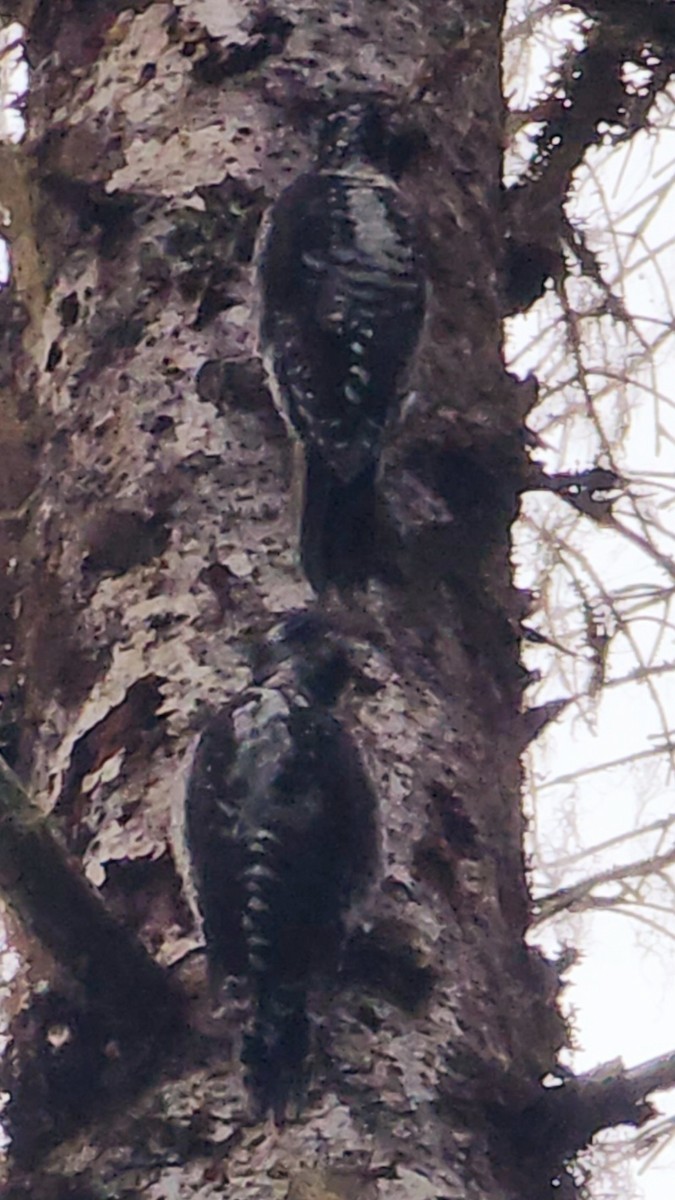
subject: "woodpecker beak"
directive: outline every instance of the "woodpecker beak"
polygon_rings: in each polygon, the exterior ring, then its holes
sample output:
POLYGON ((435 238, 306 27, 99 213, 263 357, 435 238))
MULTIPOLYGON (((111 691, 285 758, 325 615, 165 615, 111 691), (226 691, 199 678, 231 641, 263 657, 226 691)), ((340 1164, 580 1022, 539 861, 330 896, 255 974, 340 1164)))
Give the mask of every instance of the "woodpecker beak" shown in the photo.
POLYGON ((262 686, 287 663, 291 663, 296 676, 313 690, 318 687, 319 693, 329 696, 341 690, 352 671, 345 649, 326 618, 313 611, 298 610, 271 629, 266 638, 254 647, 251 664, 254 685, 262 686))
POLYGON ((264 638, 256 641, 251 650, 251 667, 254 685, 263 685, 295 651, 300 648, 307 640, 304 634, 305 626, 310 627, 315 624, 315 619, 304 610, 300 610, 287 617, 281 622, 271 627, 264 638))
POLYGON ((261 686, 273 676, 284 661, 288 658, 289 650, 281 644, 273 645, 269 643, 256 645, 253 651, 251 664, 252 676, 252 681, 255 686, 261 686))

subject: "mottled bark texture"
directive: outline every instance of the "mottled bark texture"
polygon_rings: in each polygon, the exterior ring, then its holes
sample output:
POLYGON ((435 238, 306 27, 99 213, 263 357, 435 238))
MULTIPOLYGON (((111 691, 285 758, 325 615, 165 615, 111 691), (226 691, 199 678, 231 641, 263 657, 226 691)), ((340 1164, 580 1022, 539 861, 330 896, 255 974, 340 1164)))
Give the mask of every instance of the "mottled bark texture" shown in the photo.
POLYGON ((12 230, 16 285, 2 296, 3 520, 0 527, 4 751, 115 916, 190 993, 191 1027, 157 1054, 155 1079, 118 1088, 113 1064, 121 1052, 91 998, 56 968, 13 1023, 5 1075, 14 1152, 5 1194, 35 1197, 375 1197, 542 1197, 571 1148, 526 1126, 565 1035, 556 1010, 557 974, 523 941, 529 915, 522 849, 520 750, 529 735, 522 721, 518 629, 525 603, 512 587, 509 536, 526 470, 523 423, 535 389, 508 376, 501 356, 502 266, 506 222, 499 178, 505 112, 499 86, 501 0, 304 0, 176 0, 172 3, 43 0, 23 7, 31 72, 24 198, 12 230), (312 1002, 316 1029, 313 1080, 304 1117, 273 1133, 250 1123, 236 1052, 237 1013, 209 1022, 206 989, 198 930, 183 888, 171 814, 180 803, 189 748, 204 718, 250 682, 250 641, 283 613, 316 602, 297 565, 289 490, 291 448, 265 388, 256 352, 252 252, 265 205, 309 162, 312 128, 341 94, 379 93, 402 139, 401 187, 419 218, 431 285, 428 316, 408 409, 388 443, 379 493, 392 576, 361 591, 321 600, 351 643, 360 671, 340 710, 368 765, 379 799, 380 863, 344 961, 343 975, 312 1002))

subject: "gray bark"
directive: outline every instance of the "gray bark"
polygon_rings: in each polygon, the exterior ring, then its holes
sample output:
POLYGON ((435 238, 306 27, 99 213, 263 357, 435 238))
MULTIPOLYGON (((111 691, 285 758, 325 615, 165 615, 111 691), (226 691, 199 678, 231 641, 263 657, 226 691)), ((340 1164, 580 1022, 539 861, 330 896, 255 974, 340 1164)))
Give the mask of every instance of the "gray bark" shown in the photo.
POLYGON ((501 0, 395 0, 332 5, 288 0, 255 11, 243 1, 65 5, 47 2, 23 12, 32 67, 24 197, 12 229, 16 286, 4 294, 3 446, 12 463, 0 536, 5 641, 5 752, 114 915, 190 995, 192 1022, 157 1055, 153 1080, 116 1077, 105 1021, 57 970, 13 1025, 8 1068, 15 1155, 7 1195, 59 1196, 252 1196, 505 1197, 545 1195, 573 1147, 528 1135, 528 1121, 566 1035, 556 1008, 556 971, 523 941, 530 915, 523 860, 520 751, 529 734, 520 714, 524 674, 518 663, 519 622, 528 607, 510 578, 510 526, 528 476, 522 425, 536 390, 508 376, 501 355, 502 255, 507 220, 499 189, 504 110, 499 84, 501 0), (365 687, 351 689, 341 713, 368 764, 380 805, 380 861, 340 982, 312 1001, 317 1040, 312 1087, 302 1119, 272 1133, 247 1119, 233 1017, 213 1028, 200 958, 178 961, 201 940, 183 885, 176 823, 191 744, 204 716, 247 686, 250 640, 284 612, 316 602, 297 565, 289 494, 291 449, 264 385, 255 346, 254 237, 266 203, 311 159, 309 134, 327 100, 363 89, 386 97, 417 148, 400 183, 423 228, 432 295, 409 407, 387 446, 381 489, 395 581, 322 600, 356 646, 365 687), (370 969, 376 950, 394 963, 393 983, 370 969))

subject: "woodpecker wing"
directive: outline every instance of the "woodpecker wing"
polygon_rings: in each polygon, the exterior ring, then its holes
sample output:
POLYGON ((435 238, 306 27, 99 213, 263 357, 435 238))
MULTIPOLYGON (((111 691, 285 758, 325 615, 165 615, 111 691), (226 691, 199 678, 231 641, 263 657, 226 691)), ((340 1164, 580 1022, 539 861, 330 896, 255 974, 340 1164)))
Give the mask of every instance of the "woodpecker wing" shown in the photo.
POLYGON ((185 797, 185 833, 203 926, 211 976, 216 983, 227 975, 244 975, 248 964, 247 948, 242 921, 245 898, 244 874, 246 865, 246 848, 241 838, 240 823, 242 795, 231 785, 231 774, 237 753, 231 709, 227 708, 213 716, 202 733, 195 752, 185 797))
POLYGON ((405 384, 405 371, 418 339, 424 313, 425 278, 414 243, 413 226, 393 182, 377 172, 315 172, 300 177, 282 194, 272 211, 260 259, 262 301, 261 342, 276 398, 294 429, 344 483, 353 480, 377 459, 382 430, 405 384))
MULTIPOLYGON (((326 959, 328 943, 339 930, 342 914, 358 880, 363 878, 366 861, 372 856, 374 799, 357 752, 337 720, 323 709, 292 705, 285 720, 279 716, 265 729, 260 730, 256 745, 257 770, 251 778, 251 760, 245 765, 248 793, 245 836, 249 850, 247 870, 247 909, 249 930, 254 928, 262 937, 263 974, 270 970, 277 980, 304 979, 326 959)), ((237 774, 242 773, 241 750, 237 774)))
POLYGON ((245 1040, 243 1055, 249 1084, 259 1115, 271 1109, 280 1121, 290 1101, 301 1104, 309 1043, 307 995, 317 972, 336 963, 344 913, 359 883, 363 882, 373 846, 374 799, 357 754, 349 738, 329 712, 306 705, 292 705, 285 721, 278 715, 272 725, 283 723, 288 739, 285 752, 278 755, 283 736, 271 726, 260 733, 258 763, 265 780, 266 804, 252 803, 247 832, 249 851, 246 879, 247 892, 244 922, 249 948, 249 973, 256 1006, 252 1028, 245 1040))
MULTIPOLYGON (((346 909, 367 874, 374 846, 375 800, 355 746, 331 713, 300 687, 290 700, 281 688, 255 688, 211 719, 198 743, 186 794, 186 828, 212 973, 245 975, 254 1004, 253 1020, 244 1038, 242 1055, 257 1114, 261 1116, 270 1110, 281 1120, 290 1101, 301 1104, 309 1039, 307 994, 318 971, 335 963, 346 909)), ((295 667, 296 679, 305 675, 302 662, 295 667)))

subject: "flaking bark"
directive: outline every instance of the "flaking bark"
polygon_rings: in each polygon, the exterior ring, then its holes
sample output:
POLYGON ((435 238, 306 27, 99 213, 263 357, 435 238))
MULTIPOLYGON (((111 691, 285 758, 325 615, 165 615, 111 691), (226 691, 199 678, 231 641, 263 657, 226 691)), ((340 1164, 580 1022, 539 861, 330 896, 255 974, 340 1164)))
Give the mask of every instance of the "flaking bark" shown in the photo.
MULTIPOLYGON (((379 802, 381 868, 330 995, 312 998, 317 1070, 304 1117, 273 1136, 249 1122, 235 1053, 237 1015, 170 1055, 162 1081, 34 1166, 46 1140, 30 1126, 49 1090, 15 1091, 9 1117, 22 1131, 23 1163, 10 1166, 6 1195, 55 1200, 92 1194, 197 1197, 366 1197, 375 1200, 542 1198, 561 1177, 572 1142, 522 1146, 521 1121, 546 1098, 540 1080, 553 1071, 566 1034, 556 1008, 558 973, 523 939, 531 917, 522 850, 521 769, 523 672, 518 663, 519 624, 528 606, 511 581, 510 528, 529 475, 523 424, 537 391, 504 370, 500 319, 508 307, 505 249, 513 218, 499 181, 505 121, 499 71, 502 4, 496 0, 355 1, 348 7, 286 0, 254 10, 244 1, 66 5, 48 1, 25 9, 32 73, 27 141, 45 305, 13 321, 5 379, 37 446, 38 480, 6 551, 16 615, 9 634, 12 760, 115 915, 166 966, 201 944, 181 887, 170 813, 183 799, 185 753, 204 719, 251 683, 249 642, 283 614, 315 602, 299 567, 288 495, 290 447, 266 391, 256 351, 252 250, 262 211, 312 158, 312 129, 339 92, 384 92, 410 150, 399 184, 424 228, 431 293, 427 323, 404 414, 386 447, 379 499, 393 579, 322 603, 352 644, 360 669, 339 713, 368 765, 379 802)), ((38 1021, 45 1063, 59 1074, 59 1053, 38 1021)), ((208 1007, 205 981, 196 975, 194 1012, 208 1007)), ((38 996, 13 1038, 19 1044, 40 1004, 38 996)), ((581 1121, 576 1143, 594 1132, 581 1121)))

